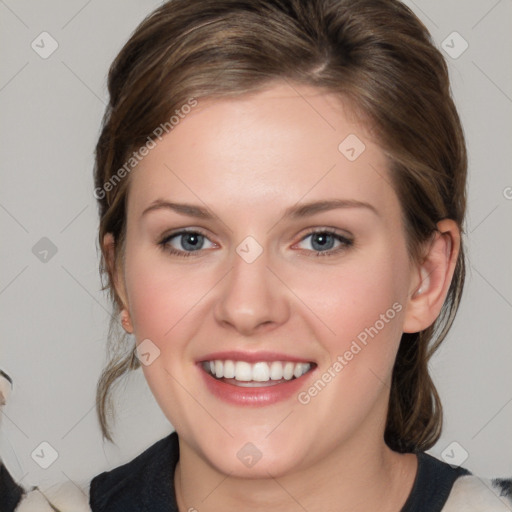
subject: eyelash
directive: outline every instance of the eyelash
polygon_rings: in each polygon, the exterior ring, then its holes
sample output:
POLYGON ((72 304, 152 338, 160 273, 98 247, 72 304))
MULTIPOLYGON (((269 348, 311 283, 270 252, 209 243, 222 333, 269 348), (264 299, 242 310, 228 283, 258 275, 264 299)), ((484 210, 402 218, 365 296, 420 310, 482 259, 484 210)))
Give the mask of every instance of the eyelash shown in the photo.
MULTIPOLYGON (((346 250, 354 245, 354 240, 346 237, 333 230, 324 228, 318 228, 307 233, 300 241, 301 242, 310 236, 317 233, 331 235, 342 244, 337 248, 324 251, 315 251, 314 257, 334 256, 346 250)), ((186 234, 197 234, 209 239, 204 232, 197 230, 182 230, 165 236, 158 244, 162 251, 168 254, 183 257, 188 257, 192 256, 196 253, 200 254, 203 250, 193 251, 180 251, 168 246, 169 241, 176 237, 186 234)))

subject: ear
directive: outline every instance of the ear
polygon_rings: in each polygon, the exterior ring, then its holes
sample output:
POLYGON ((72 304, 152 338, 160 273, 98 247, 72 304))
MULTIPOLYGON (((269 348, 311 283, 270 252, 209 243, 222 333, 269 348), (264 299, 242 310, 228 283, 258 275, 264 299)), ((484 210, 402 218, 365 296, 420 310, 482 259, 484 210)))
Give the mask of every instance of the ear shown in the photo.
POLYGON ((403 331, 409 333, 415 333, 425 329, 434 323, 440 313, 449 289, 455 269, 460 249, 460 231, 455 221, 448 219, 444 219, 437 224, 437 231, 427 247, 427 251, 422 262, 413 266, 413 274, 404 319, 403 331))
POLYGON ((130 316, 123 275, 116 263, 116 247, 117 245, 113 236, 111 233, 106 233, 103 239, 103 251, 110 278, 120 302, 121 314, 121 322, 124 329, 129 333, 133 333, 133 328, 130 316))

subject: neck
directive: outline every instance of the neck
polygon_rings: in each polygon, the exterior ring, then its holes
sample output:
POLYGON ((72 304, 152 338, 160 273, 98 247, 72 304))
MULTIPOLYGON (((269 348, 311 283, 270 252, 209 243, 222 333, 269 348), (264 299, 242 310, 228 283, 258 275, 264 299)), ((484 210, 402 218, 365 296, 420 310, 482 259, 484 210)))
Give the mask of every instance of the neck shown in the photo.
POLYGON ((246 510, 252 512, 262 512, 270 509, 277 512, 288 512, 302 510, 342 511, 361 512, 374 509, 383 512, 398 512, 404 504, 412 488, 417 469, 416 455, 396 453, 389 449, 381 438, 370 443, 366 432, 360 432, 359 439, 341 445, 311 465, 298 467, 285 475, 275 479, 270 473, 268 478, 252 479, 223 474, 205 461, 186 443, 180 439, 180 460, 176 468, 174 480, 178 505, 180 512, 199 510, 203 512, 246 510))

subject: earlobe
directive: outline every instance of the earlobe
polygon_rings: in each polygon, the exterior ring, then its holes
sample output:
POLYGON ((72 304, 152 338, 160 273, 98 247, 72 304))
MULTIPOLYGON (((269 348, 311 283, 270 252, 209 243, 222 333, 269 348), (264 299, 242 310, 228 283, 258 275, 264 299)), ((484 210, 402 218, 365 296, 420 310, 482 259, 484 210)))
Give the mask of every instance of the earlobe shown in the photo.
POLYGON ((460 249, 460 231, 454 220, 444 219, 437 224, 437 230, 429 244, 423 261, 414 267, 411 283, 411 290, 405 313, 403 331, 410 333, 422 331, 434 323, 440 313, 449 290, 460 249))
POLYGON ((121 312, 120 317, 121 323, 123 328, 128 334, 132 334, 133 332, 133 328, 128 310, 124 308, 121 312))

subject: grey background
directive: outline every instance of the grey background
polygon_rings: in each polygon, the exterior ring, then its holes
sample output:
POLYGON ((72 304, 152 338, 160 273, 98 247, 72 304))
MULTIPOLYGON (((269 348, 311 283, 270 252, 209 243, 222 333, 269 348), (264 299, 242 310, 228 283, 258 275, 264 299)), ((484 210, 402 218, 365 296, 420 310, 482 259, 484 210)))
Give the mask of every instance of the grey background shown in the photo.
MULTIPOLYGON (((129 460, 171 430, 139 370, 127 379, 118 393, 117 446, 102 442, 94 408, 96 380, 104 363, 109 306, 100 289, 96 240, 98 224, 92 179, 93 152, 106 102, 106 74, 110 63, 136 25, 161 2, 146 0, 0 1, 0 28, 2 63, 0 71, 1 157, 0 219, 2 238, 0 253, 0 367, 14 378, 14 390, 1 418, 0 454, 11 472, 25 486, 38 484, 43 487, 69 479, 84 482, 94 475, 129 460), (45 30, 58 42, 58 49, 45 60, 30 45, 45 30), (45 440, 58 452, 58 458, 45 470, 30 455, 45 440), (43 236, 49 238, 58 251, 43 263, 32 251, 43 236)), ((430 452, 440 458, 448 456, 463 461, 463 465, 480 476, 512 476, 512 270, 512 170, 512 70, 509 59, 512 52, 512 4, 510 0, 432 1, 405 2, 424 20, 439 48, 445 39, 455 52, 461 49, 461 40, 446 37, 456 30, 470 45, 457 59, 446 55, 450 68, 453 90, 467 136, 470 160, 469 203, 467 234, 469 272, 465 294, 454 328, 432 362, 432 372, 445 408, 444 436, 430 452)))

